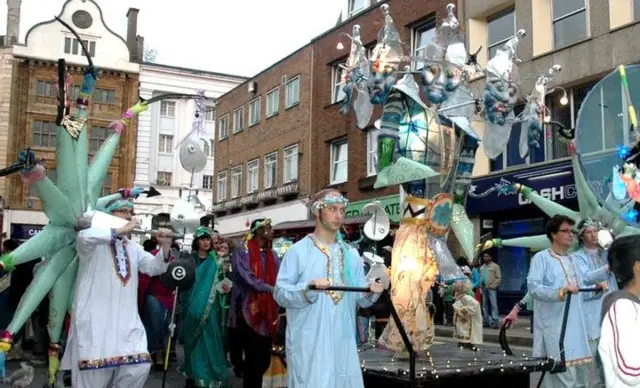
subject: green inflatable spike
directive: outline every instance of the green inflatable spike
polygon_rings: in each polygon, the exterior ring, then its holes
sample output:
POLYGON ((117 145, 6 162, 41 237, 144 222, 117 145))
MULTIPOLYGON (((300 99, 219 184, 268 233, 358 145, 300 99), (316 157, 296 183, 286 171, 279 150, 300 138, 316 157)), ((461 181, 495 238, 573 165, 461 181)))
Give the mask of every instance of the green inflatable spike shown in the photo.
POLYGON ((107 174, 111 162, 117 150, 121 135, 113 133, 104 143, 95 157, 88 172, 88 191, 90 203, 93 209, 94 207, 95 209, 97 201, 102 189, 103 182, 107 174))
POLYGON ((378 173, 374 188, 376 189, 384 187, 393 186, 419 180, 425 180, 440 175, 440 173, 434 171, 428 166, 404 157, 399 157, 396 162, 378 173))

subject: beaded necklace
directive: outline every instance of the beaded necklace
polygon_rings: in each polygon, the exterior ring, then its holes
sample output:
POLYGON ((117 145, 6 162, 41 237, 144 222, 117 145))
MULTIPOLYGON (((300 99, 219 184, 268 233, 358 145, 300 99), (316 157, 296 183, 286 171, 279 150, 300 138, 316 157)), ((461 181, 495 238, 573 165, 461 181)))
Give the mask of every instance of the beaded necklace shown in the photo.
POLYGON ((572 256, 569 254, 565 255, 568 259, 571 266, 572 273, 569 274, 562 260, 562 256, 558 254, 551 249, 549 249, 550 255, 557 260, 558 260, 564 273, 565 279, 569 285, 569 283, 572 283, 575 285, 579 285, 576 269, 575 269, 572 256), (571 276, 575 282, 569 281, 571 276))
POLYGON ((111 242, 110 246, 113 260, 114 268, 116 275, 124 287, 126 286, 131 278, 131 266, 127 248, 127 240, 123 238, 122 240, 122 255, 118 250, 117 237, 114 230, 112 230, 111 242))
MULTIPOLYGON (((327 278, 332 286, 333 284, 333 276, 334 272, 333 263, 333 255, 330 249, 317 238, 317 236, 310 234, 309 236, 313 242, 316 247, 326 256, 327 260, 326 269, 327 267, 327 278)), ((345 272, 344 253, 341 246, 338 250, 339 259, 341 284, 336 285, 345 285, 345 272)), ((334 304, 338 304, 343 297, 345 292, 335 291, 326 291, 330 298, 333 300, 334 304)))

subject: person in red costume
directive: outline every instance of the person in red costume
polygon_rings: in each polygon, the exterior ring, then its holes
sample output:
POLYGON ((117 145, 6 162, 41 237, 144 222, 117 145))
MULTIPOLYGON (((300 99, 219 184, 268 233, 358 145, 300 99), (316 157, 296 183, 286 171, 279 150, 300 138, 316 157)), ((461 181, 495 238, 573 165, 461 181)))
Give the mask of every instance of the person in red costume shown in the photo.
POLYGON ((234 365, 235 373, 243 375, 243 386, 247 388, 262 387, 263 376, 269 367, 271 360, 271 351, 273 342, 277 336, 278 328, 278 307, 272 295, 280 263, 277 254, 272 248, 273 232, 270 219, 258 218, 251 223, 246 245, 238 247, 232 255, 232 263, 233 283, 229 313, 229 338, 231 347, 237 347, 244 350, 244 359, 242 365, 234 365))

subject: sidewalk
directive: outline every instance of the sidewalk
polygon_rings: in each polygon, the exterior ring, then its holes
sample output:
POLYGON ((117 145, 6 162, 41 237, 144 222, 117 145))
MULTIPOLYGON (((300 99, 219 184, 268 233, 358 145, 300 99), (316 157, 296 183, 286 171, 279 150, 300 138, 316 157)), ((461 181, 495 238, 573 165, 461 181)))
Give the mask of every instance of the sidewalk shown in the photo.
MULTIPOLYGON (((520 316, 515 326, 507 331, 507 337, 509 345, 529 347, 532 347, 533 341, 532 334, 529 329, 530 325, 529 317, 525 316, 520 316)), ((499 343, 499 335, 500 329, 493 329, 484 327, 483 332, 484 342, 493 343, 499 343)), ((439 337, 453 337, 453 328, 450 326, 436 325, 435 330, 435 335, 439 337)), ((505 316, 500 316, 500 323, 504 317, 505 316)))

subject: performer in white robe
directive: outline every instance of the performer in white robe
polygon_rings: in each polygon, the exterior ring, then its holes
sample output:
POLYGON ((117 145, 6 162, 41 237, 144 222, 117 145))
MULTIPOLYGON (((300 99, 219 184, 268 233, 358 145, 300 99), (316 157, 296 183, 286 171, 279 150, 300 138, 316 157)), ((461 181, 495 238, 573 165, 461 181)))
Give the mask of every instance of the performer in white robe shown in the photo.
POLYGON ((161 248, 155 257, 126 237, 134 229, 139 227, 139 221, 133 218, 133 204, 126 200, 115 200, 107 206, 112 215, 129 220, 126 226, 116 229, 98 228, 94 227, 80 231, 77 238, 77 247, 79 262, 75 293, 71 311, 71 326, 68 341, 62 363, 62 369, 72 371, 73 388, 142 388, 149 374, 151 358, 148 353, 146 334, 138 313, 137 297, 138 285, 138 271, 154 277, 165 272, 168 266, 171 240, 171 231, 164 229, 159 230, 156 237, 161 248))
POLYGON ((577 293, 581 286, 580 273, 572 255, 567 253, 573 244, 574 221, 566 216, 556 215, 548 223, 546 228, 552 247, 536 254, 532 259, 527 281, 529 292, 535 300, 534 311, 533 357, 550 357, 557 361, 561 361, 559 343, 567 293, 573 293, 571 301, 564 341, 564 347, 567 370, 563 373, 546 374, 543 381, 543 387, 552 388, 589 388, 589 364, 592 360, 584 317, 583 298, 577 293))
POLYGON ((359 388, 364 386, 354 331, 356 323, 356 307, 369 307, 376 301, 384 286, 378 283, 368 284, 364 275, 363 262, 356 250, 346 245, 337 235, 341 227, 347 201, 340 193, 330 188, 317 193, 312 203, 312 212, 317 220, 315 231, 292 246, 285 255, 280 267, 274 292, 275 299, 279 305, 287 309, 286 354, 289 388, 359 388), (312 291, 307 288, 312 284, 321 289, 333 285, 369 287, 371 293, 336 292, 332 291, 312 291))
POLYGON ((607 253, 599 248, 596 223, 589 219, 584 219, 578 226, 578 235, 582 247, 574 253, 575 262, 581 273, 583 286, 591 288, 600 288, 600 292, 583 293, 585 313, 584 317, 587 329, 587 334, 592 354, 594 358, 591 377, 592 388, 605 388, 605 374, 598 356, 598 344, 601 333, 601 309, 604 295, 617 290, 617 283, 614 276, 609 272, 606 257, 607 253))

